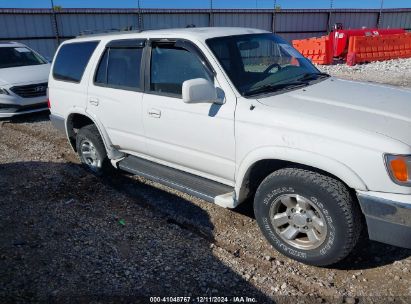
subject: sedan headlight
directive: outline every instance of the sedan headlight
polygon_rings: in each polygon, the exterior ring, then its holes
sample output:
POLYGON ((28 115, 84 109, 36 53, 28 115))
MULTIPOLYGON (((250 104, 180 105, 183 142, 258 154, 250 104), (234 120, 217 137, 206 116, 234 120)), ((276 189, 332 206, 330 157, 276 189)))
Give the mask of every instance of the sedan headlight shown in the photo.
POLYGON ((0 94, 9 95, 9 93, 6 89, 2 88, 0 88, 0 94))
POLYGON ((395 183, 406 186, 411 186, 411 155, 395 155, 385 154, 385 161, 387 169, 391 178, 395 183))

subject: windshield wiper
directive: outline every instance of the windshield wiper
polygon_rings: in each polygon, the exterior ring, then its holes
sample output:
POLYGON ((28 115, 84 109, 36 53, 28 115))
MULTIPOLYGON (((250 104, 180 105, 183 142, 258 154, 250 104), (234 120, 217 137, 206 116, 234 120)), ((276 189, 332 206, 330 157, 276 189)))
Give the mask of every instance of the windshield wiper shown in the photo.
POLYGON ((306 73, 302 75, 302 76, 298 78, 298 81, 317 80, 316 79, 327 77, 327 78, 331 76, 330 75, 326 73, 319 72, 317 73, 306 73))
POLYGON ((244 96, 249 96, 258 94, 262 93, 275 92, 283 90, 292 87, 296 88, 294 87, 306 86, 310 84, 307 82, 300 81, 296 81, 294 82, 285 83, 279 84, 272 84, 264 85, 255 89, 248 91, 243 93, 244 96))

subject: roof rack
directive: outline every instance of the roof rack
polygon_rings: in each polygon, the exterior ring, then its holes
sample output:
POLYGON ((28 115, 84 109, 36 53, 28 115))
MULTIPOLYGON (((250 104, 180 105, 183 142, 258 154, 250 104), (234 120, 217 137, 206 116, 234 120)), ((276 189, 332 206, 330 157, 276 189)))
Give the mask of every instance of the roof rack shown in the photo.
POLYGON ((144 30, 139 29, 134 31, 132 26, 129 26, 121 29, 116 29, 96 30, 85 30, 81 32, 80 33, 77 37, 87 37, 94 36, 109 35, 115 33, 120 33, 118 34, 125 33, 123 34, 130 33, 139 33, 143 31, 144 30))

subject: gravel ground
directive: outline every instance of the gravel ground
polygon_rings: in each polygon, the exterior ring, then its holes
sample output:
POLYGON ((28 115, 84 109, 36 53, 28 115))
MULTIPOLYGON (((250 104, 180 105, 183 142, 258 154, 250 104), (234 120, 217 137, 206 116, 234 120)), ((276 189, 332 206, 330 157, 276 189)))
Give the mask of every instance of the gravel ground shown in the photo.
POLYGON ((318 66, 322 71, 341 78, 365 81, 370 81, 394 85, 398 86, 411 87, 411 58, 406 59, 398 59, 378 62, 374 62, 367 64, 361 64, 350 67, 345 64, 339 64, 326 66, 322 65, 318 66))
MULTIPOLYGON (((251 204, 246 204, 235 210, 227 210, 144 179, 120 173, 98 178, 82 169, 64 137, 53 129, 45 113, 0 121, 0 303, 15 302, 101 303, 138 302, 149 302, 148 296, 191 296, 195 302, 197 297, 214 296, 238 296, 254 298, 260 303, 294 303, 298 301, 316 303, 411 303, 411 251, 370 241, 364 236, 354 252, 344 261, 330 268, 310 267, 286 258, 271 248, 261 235, 252 214, 251 204)), ((362 77, 368 67, 360 66, 360 72, 350 72, 350 78, 362 77)), ((343 77, 342 72, 327 71, 343 77)))

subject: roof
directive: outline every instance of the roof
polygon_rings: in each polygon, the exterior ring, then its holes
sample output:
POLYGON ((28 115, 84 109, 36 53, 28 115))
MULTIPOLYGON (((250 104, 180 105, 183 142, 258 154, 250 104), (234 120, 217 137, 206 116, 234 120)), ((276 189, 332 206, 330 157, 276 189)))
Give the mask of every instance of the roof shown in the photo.
POLYGON ((113 32, 80 36, 73 40, 88 40, 92 37, 94 38, 111 39, 119 36, 123 39, 140 38, 178 38, 194 40, 205 40, 211 38, 235 35, 263 33, 270 33, 267 31, 258 29, 235 27, 200 27, 196 28, 182 28, 166 29, 154 30, 132 31, 113 32))
POLYGON ((0 47, 10 47, 15 46, 20 47, 24 46, 24 47, 26 46, 22 44, 17 42, 9 41, 0 41, 0 47))

